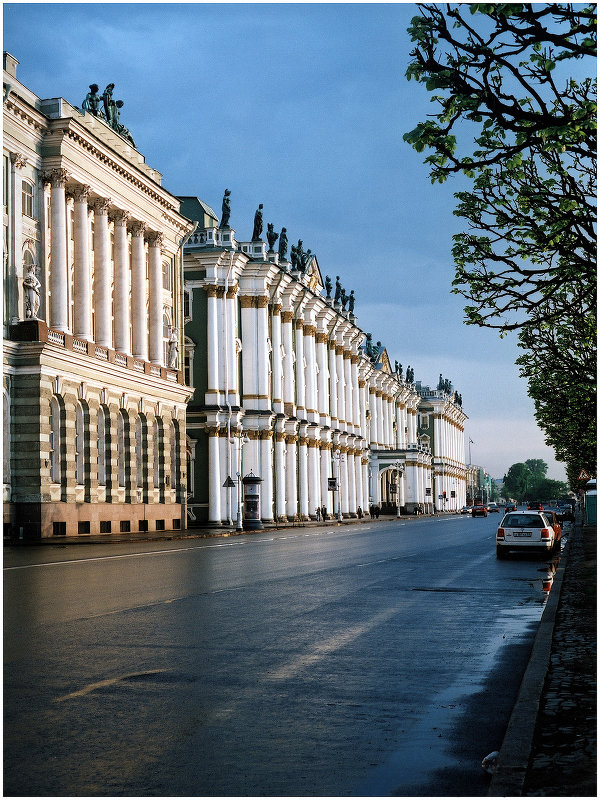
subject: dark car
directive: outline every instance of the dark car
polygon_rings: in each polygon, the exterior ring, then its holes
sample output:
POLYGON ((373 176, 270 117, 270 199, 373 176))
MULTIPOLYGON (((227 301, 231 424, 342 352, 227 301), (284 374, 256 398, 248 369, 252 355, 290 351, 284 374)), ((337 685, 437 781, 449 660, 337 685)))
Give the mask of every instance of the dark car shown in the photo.
POLYGON ((543 503, 540 501, 530 501, 527 507, 528 510, 543 510, 543 503))
POLYGON ((505 513, 511 512, 513 511, 517 511, 517 507, 515 503, 509 503, 505 505, 505 513))
POLYGON ((471 513, 472 517, 480 516, 487 517, 488 511, 486 507, 482 505, 474 505, 471 513))

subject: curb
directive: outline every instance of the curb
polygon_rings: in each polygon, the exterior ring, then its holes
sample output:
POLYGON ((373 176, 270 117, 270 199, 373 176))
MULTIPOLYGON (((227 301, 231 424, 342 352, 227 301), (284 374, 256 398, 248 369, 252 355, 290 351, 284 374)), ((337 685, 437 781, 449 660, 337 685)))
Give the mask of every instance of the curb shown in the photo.
POLYGON ((555 622, 569 550, 569 538, 561 555, 561 561, 554 576, 553 587, 545 607, 534 641, 529 661, 520 686, 518 697, 512 712, 499 753, 496 770, 492 776, 487 796, 496 797, 521 797, 527 772, 539 707, 550 659, 555 622))

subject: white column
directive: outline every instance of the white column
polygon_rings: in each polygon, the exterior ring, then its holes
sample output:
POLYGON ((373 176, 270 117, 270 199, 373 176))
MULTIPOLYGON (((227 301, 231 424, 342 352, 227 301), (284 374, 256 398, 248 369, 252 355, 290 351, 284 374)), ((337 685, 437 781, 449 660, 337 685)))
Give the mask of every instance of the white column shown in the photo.
POLYGON ((146 227, 144 223, 136 221, 132 227, 132 251, 131 255, 132 271, 131 300, 132 328, 132 355, 142 360, 148 360, 148 331, 147 326, 148 312, 147 308, 146 265, 145 243, 144 238, 146 227))
POLYGON ((320 425, 329 427, 331 423, 329 411, 329 390, 328 386, 329 372, 327 361, 327 334, 319 330, 316 335, 316 358, 318 369, 318 377, 317 396, 318 394, 317 408, 319 415, 319 421, 320 425))
POLYGON ((94 202, 94 296, 95 327, 94 338, 98 345, 109 348, 113 346, 111 295, 112 278, 111 265, 110 238, 108 220, 108 212, 111 201, 105 197, 94 202))
MULTIPOLYGON (((205 289, 207 296, 207 383, 206 401, 210 403, 219 404, 220 400, 219 366, 220 362, 219 355, 219 333, 218 302, 217 298, 218 287, 208 285, 205 289)), ((242 352, 244 379, 247 371, 249 375, 255 375, 256 371, 253 364, 246 365, 252 357, 252 343, 253 337, 249 337, 249 342, 244 341, 244 348, 242 352)), ((244 329, 245 316, 251 309, 242 308, 242 329, 244 329)), ((246 390, 249 394, 251 387, 246 385, 246 390)), ((250 383, 250 376, 247 380, 250 383)))
POLYGON ((353 400, 352 396, 353 392, 352 375, 352 367, 349 353, 345 350, 344 355, 344 370, 345 392, 345 410, 346 430, 350 433, 354 433, 353 416, 353 400))
POLYGON ((334 341, 328 344, 330 382, 329 391, 330 413, 332 428, 339 428, 338 412, 337 367, 335 345, 334 341))
POLYGON ((353 355, 351 359, 352 396, 352 405, 353 411, 352 420, 354 427, 354 431, 356 435, 361 435, 360 428, 361 419, 360 414, 360 402, 361 394, 359 385, 358 368, 359 357, 357 355, 353 355))
MULTIPOLYGON (((317 392, 317 370, 315 336, 316 334, 316 328, 312 325, 308 324, 303 327, 304 341, 304 351, 307 364, 306 373, 306 417, 310 422, 319 423, 317 392)), ((313 508, 310 513, 314 513, 313 508)))
POLYGON ((290 311, 283 311, 281 316, 283 347, 285 352, 283 367, 283 391, 284 413, 289 416, 295 416, 295 392, 294 369, 293 324, 293 313, 290 311))
POLYGON ((268 296, 256 297, 257 302, 256 317, 257 359, 258 374, 257 397, 255 401, 254 408, 264 410, 270 408, 270 396, 269 364, 268 341, 269 337, 268 322, 268 296))
POLYGON ((306 419, 306 401, 304 357, 304 347, 303 324, 302 320, 296 320, 296 362, 295 366, 296 384, 296 395, 297 415, 299 419, 306 419))
POLYGON ((91 312, 91 280, 88 201, 90 193, 90 186, 82 185, 76 187, 74 191, 74 243, 73 330, 74 336, 88 341, 92 341, 91 312))
POLYGON ((261 472, 260 476, 263 480, 261 487, 261 520, 269 522, 273 522, 273 470, 272 447, 272 439, 273 431, 260 431, 260 448, 261 472))
MULTIPOLYGON (((11 227, 10 234, 13 246, 8 248, 11 258, 8 272, 14 276, 11 282, 10 297, 10 320, 11 324, 17 324, 22 313, 22 318, 26 320, 26 311, 24 297, 20 313, 20 297, 23 293, 22 289, 23 271, 23 248, 22 244, 23 238, 23 232, 22 227, 23 217, 21 213, 12 213, 11 218, 11 227)), ((21 208, 22 186, 22 168, 27 165, 27 160, 21 153, 10 153, 12 166, 10 207, 16 211, 21 208)))
POLYGON ((149 359, 152 364, 162 365, 164 360, 162 326, 163 311, 162 304, 162 268, 161 249, 163 242, 163 233, 153 233, 149 237, 148 261, 149 265, 149 307, 148 311, 149 323, 149 359))
POLYGON ((308 446, 308 480, 309 512, 311 518, 316 518, 316 508, 321 505, 321 494, 319 476, 319 457, 318 440, 313 439, 309 439, 308 446))
POLYGON ((341 505, 342 515, 346 517, 349 515, 349 491, 348 468, 348 456, 347 447, 343 446, 341 453, 340 463, 341 483, 341 505))
POLYGON ((333 493, 329 491, 328 479, 332 477, 331 451, 329 448, 329 443, 324 443, 320 451, 320 457, 321 493, 321 505, 325 505, 328 513, 332 513, 333 508, 332 497, 333 493))
POLYGON ((271 330, 272 350, 272 408, 277 413, 283 413, 283 366, 281 354, 281 306, 277 303, 273 309, 271 330))
POLYGON ((130 319, 130 278, 129 255, 127 224, 129 219, 129 213, 122 211, 117 211, 114 217, 114 279, 113 302, 114 328, 114 349, 125 354, 131 354, 130 319))
POLYGON ((275 468, 276 476, 275 499, 276 515, 278 519, 284 520, 287 512, 286 503, 286 455, 285 434, 280 431, 276 431, 275 436, 275 468))
POLYGON ((229 386, 225 387, 228 391, 228 401, 231 405, 240 406, 239 387, 238 359, 239 357, 236 342, 238 335, 237 294, 238 290, 237 286, 228 288, 226 296, 225 314, 227 318, 226 323, 228 330, 227 343, 229 348, 227 357, 229 365, 228 380, 229 386))
POLYGON ((209 505, 209 522, 214 523, 221 523, 221 486, 222 482, 220 468, 220 445, 218 433, 218 429, 208 429, 208 453, 209 505))
POLYGON ((351 516, 355 516, 357 507, 356 486, 355 461, 354 451, 349 449, 347 453, 348 473, 348 498, 349 512, 351 516))
POLYGON ((50 271, 50 327, 65 332, 69 332, 68 293, 67 245, 66 236, 66 207, 65 184, 67 177, 67 172, 62 169, 55 169, 50 173, 51 181, 51 248, 50 271))
POLYGON ((347 431, 346 424, 345 385, 344 368, 343 345, 339 343, 336 346, 336 366, 338 381, 337 386, 338 428, 343 431, 347 431))
POLYGON ((308 489, 308 438, 303 430, 306 426, 301 426, 298 438, 298 484, 299 512, 302 518, 307 518, 309 514, 308 489))
POLYGON ((298 512, 297 495, 297 442, 298 438, 294 433, 293 435, 287 434, 286 439, 287 450, 286 467, 286 514, 289 521, 293 520, 298 512))

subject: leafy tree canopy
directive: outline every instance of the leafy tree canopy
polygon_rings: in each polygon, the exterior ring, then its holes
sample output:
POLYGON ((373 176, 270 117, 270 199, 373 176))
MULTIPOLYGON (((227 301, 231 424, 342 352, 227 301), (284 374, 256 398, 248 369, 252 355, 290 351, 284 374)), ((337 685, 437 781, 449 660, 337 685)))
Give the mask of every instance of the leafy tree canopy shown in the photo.
POLYGON ((465 307, 467 322, 507 331, 523 327, 545 298, 554 299, 544 307, 544 322, 559 320, 562 307, 577 303, 592 313, 595 308, 596 87, 595 74, 596 35, 595 5, 498 3, 472 4, 419 4, 420 16, 414 18, 408 32, 416 45, 406 74, 432 90, 437 112, 403 137, 420 153, 428 147, 434 152, 425 159, 433 183, 458 172, 472 179, 472 189, 455 194, 459 202, 455 214, 469 222, 467 231, 454 236, 455 290, 471 303, 465 307))
POLYGON ((567 485, 563 482, 547 478, 547 464, 541 459, 529 459, 524 462, 518 462, 512 465, 504 477, 504 495, 520 501, 557 499, 567 493, 568 489, 567 485))

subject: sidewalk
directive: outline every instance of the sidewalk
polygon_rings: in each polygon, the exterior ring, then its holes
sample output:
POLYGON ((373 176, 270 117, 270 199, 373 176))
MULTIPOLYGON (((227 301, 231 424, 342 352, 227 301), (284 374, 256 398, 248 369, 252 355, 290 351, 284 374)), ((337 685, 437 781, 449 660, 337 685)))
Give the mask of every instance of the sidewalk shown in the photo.
POLYGON ((556 573, 554 584, 537 633, 530 659, 499 755, 497 768, 490 785, 488 796, 559 796, 596 797, 596 582, 597 576, 596 553, 596 528, 584 526, 579 522, 574 527, 556 573))

